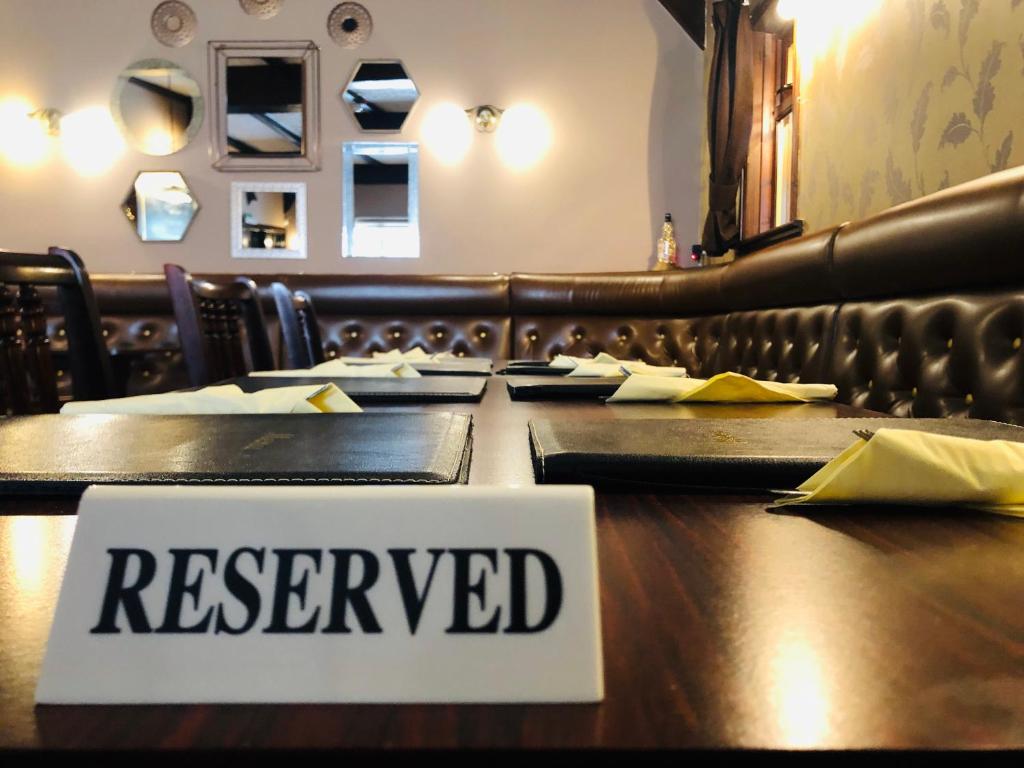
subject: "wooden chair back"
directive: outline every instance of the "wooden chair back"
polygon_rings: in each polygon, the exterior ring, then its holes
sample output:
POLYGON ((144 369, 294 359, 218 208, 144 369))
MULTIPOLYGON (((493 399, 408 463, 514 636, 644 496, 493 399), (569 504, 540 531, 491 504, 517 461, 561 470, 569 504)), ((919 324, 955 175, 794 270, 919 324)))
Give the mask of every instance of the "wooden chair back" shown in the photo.
POLYGON ((47 333, 45 308, 39 288, 55 288, 64 315, 73 397, 77 400, 103 399, 116 395, 110 357, 102 336, 100 319, 89 276, 80 258, 73 251, 54 247, 45 254, 29 254, 0 251, 0 416, 57 412, 60 407, 51 343, 47 333))
POLYGON ((287 369, 307 368, 326 361, 318 322, 312 300, 308 294, 302 291, 293 292, 282 283, 276 282, 271 285, 271 289, 280 322, 283 342, 283 358, 287 369))
POLYGON ((274 361, 256 284, 249 278, 239 277, 229 282, 216 282, 195 278, 180 266, 166 263, 164 270, 179 334, 179 340, 192 386, 204 386, 227 379, 243 376, 252 371, 274 370, 274 361))

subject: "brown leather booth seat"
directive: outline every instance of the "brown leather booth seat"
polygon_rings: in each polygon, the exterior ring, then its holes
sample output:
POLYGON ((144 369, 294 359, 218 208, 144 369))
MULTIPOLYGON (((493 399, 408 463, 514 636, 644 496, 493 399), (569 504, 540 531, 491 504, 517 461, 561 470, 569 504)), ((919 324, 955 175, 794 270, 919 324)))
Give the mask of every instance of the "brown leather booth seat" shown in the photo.
MULTIPOLYGON (((603 351, 655 363, 684 365, 698 377, 731 370, 766 379, 836 382, 842 401, 900 415, 985 417, 1024 424, 1024 168, 1016 168, 910 202, 860 222, 831 228, 744 257, 726 266, 670 273, 402 277, 270 275, 257 279, 263 288, 276 279, 313 296, 329 356, 360 355, 396 347, 504 358, 549 358, 558 353, 588 355, 603 351)), ((108 342, 132 392, 157 391, 185 384, 169 302, 161 277, 96 275, 94 284, 108 342)), ((277 325, 269 295, 265 295, 265 310, 276 343, 277 325)), ((62 331, 55 320, 51 332, 59 349, 62 331)))
MULTIPOLYGON (((510 327, 508 276, 323 276, 282 275, 258 278, 258 282, 263 288, 278 279, 294 290, 304 290, 311 296, 320 322, 327 357, 364 356, 394 348, 408 349, 417 345, 429 352, 451 351, 460 356, 503 358, 508 355, 510 327)), ((268 296, 264 293, 264 308, 273 329, 277 324, 268 296)))
MULTIPOLYGON (((418 346, 430 351, 454 351, 457 355, 502 358, 508 357, 511 324, 507 276, 433 276, 429 277, 280 275, 256 276, 275 356, 280 360, 280 331, 269 286, 275 280, 311 295, 319 318, 327 356, 365 356, 377 351, 418 346)), ((103 332, 112 353, 116 376, 127 395, 160 392, 188 386, 168 292, 162 275, 119 275, 97 274, 91 277, 101 315, 103 332)), ((66 348, 62 318, 54 296, 47 296, 49 332, 58 365, 66 348)), ((60 395, 70 396, 70 380, 64 370, 58 370, 60 395)), ((225 279, 226 275, 196 274, 198 278, 225 279)))

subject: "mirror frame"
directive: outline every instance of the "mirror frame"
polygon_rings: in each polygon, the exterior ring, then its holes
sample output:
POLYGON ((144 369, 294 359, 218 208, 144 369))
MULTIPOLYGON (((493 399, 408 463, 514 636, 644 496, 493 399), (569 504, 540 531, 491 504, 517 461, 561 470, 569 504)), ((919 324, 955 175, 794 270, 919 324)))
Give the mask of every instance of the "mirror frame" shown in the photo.
POLYGON ((338 95, 345 109, 360 132, 372 135, 398 135, 403 133, 413 112, 422 100, 422 92, 403 60, 395 58, 376 58, 374 59, 360 59, 356 64, 349 78, 338 95), (402 67, 408 78, 413 84, 416 94, 412 104, 400 128, 396 129, 368 129, 362 127, 350 103, 346 100, 345 96, 355 79, 364 64, 397 64, 402 67))
POLYGON ((211 41, 208 46, 211 101, 215 105, 210 118, 212 167, 224 171, 315 171, 320 169, 320 108, 319 47, 312 41, 211 41), (303 65, 303 137, 301 154, 294 156, 245 156, 230 153, 227 141, 227 67, 229 58, 262 58, 266 57, 301 58, 303 65))
MULTIPOLYGON (((154 173, 178 173, 189 192, 195 206, 191 216, 180 238, 176 240, 146 240, 138 230, 138 224, 128 220, 140 243, 148 245, 153 244, 173 245, 182 243, 186 238, 203 206, 200 202, 193 189, 181 171, 174 169, 148 169, 137 171, 133 179, 129 194, 133 191, 139 179, 143 174, 154 173)), ((126 214, 123 201, 121 207, 122 213, 126 214)))
POLYGON ((420 143, 416 141, 402 142, 393 142, 378 140, 357 139, 353 141, 343 141, 342 146, 342 225, 341 250, 343 259, 365 259, 388 260, 419 259, 422 254, 422 246, 419 211, 419 169, 420 143), (356 147, 383 148, 400 146, 408 149, 408 170, 409 176, 407 206, 409 225, 415 228, 416 238, 416 252, 412 254, 392 255, 380 257, 367 257, 353 255, 356 213, 355 206, 355 185, 353 156, 356 147))
POLYGON ((265 182, 232 182, 231 188, 230 225, 232 258, 247 259, 276 259, 303 260, 307 258, 307 232, 306 187, 305 182, 289 183, 265 182), (246 248, 242 246, 242 217, 245 206, 244 197, 245 192, 278 192, 295 194, 297 236, 299 247, 293 250, 285 249, 260 249, 246 248))
POLYGON ((127 146, 147 157, 167 157, 182 151, 188 147, 200 132, 205 116, 205 102, 199 81, 183 66, 170 60, 157 58, 149 58, 132 62, 118 73, 111 99, 110 109, 111 115, 127 146), (163 155, 151 154, 139 148, 132 140, 132 134, 124 120, 120 107, 127 81, 123 76, 125 70, 144 67, 157 68, 175 68, 186 74, 195 84, 200 91, 193 101, 193 116, 185 132, 186 141, 181 147, 163 155))

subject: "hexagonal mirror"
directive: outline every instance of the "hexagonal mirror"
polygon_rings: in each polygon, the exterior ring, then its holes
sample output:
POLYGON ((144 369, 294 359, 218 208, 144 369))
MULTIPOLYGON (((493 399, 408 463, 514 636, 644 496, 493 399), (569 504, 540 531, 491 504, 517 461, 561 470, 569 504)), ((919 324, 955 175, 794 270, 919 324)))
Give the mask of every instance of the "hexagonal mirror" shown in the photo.
POLYGON ((143 242, 177 242, 183 239, 200 206, 181 173, 166 171, 147 171, 139 173, 122 204, 122 211, 143 242))
POLYGON ((354 73, 342 96, 350 108, 361 130, 375 132, 400 132, 419 95, 419 91, 400 60, 363 60, 358 63, 354 73))

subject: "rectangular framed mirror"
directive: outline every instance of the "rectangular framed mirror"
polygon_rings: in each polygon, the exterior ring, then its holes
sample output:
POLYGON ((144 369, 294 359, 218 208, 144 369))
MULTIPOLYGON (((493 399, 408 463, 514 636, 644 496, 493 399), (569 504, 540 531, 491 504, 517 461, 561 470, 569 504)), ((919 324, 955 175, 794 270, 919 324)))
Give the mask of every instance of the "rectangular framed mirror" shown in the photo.
POLYGON ((342 255, 346 258, 418 258, 420 254, 418 203, 419 199, 418 143, 348 142, 343 144, 342 255))
POLYGON ((214 41, 209 43, 209 61, 213 109, 211 119, 213 167, 233 171, 302 170, 314 171, 319 169, 319 48, 311 41, 232 42, 214 41))
POLYGON ((232 187, 231 212, 232 258, 283 259, 305 259, 307 254, 306 189, 305 183, 265 183, 233 182, 232 187))

